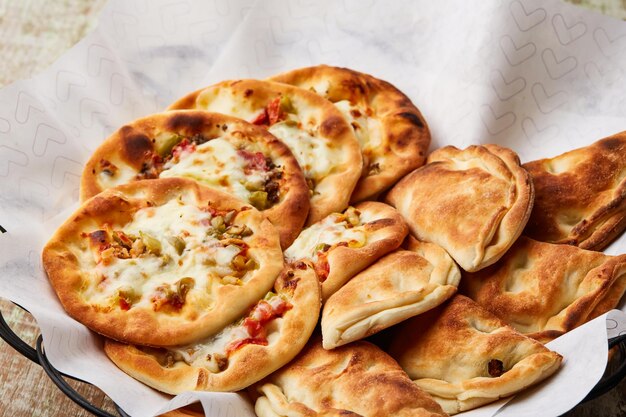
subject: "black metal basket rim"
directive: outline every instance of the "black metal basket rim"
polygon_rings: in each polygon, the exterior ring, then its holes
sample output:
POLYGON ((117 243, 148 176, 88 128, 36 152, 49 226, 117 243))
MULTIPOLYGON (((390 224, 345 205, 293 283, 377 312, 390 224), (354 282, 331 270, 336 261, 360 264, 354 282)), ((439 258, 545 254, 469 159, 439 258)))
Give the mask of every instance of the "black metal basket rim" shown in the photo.
MULTIPOLYGON (((0 310, 0 337, 23 356, 35 363, 40 365, 56 386, 69 398, 74 402, 87 411, 98 417, 117 417, 95 406, 88 401, 65 381, 64 377, 73 379, 88 384, 87 382, 75 377, 60 372, 52 366, 45 354, 42 335, 37 336, 36 348, 33 348, 21 339, 10 327, 5 320, 0 310)), ((608 340, 609 349, 618 346, 624 359, 616 371, 607 377, 603 377, 581 402, 581 404, 594 399, 604 394, 612 389, 626 377, 626 333, 608 340)), ((121 417, 131 417, 118 406, 114 403, 115 408, 121 417)), ((18 304, 13 303, 27 312, 29 311, 18 304)))

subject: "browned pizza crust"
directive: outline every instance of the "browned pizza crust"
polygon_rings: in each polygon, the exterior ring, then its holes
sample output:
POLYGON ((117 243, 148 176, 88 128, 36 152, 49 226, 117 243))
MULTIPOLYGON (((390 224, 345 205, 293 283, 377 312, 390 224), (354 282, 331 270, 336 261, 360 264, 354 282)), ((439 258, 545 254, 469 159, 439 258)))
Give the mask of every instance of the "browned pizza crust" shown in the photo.
POLYGON ((424 164, 431 138, 427 124, 422 115, 409 98, 391 84, 367 74, 345 68, 320 65, 312 67, 301 68, 271 77, 270 80, 289 84, 315 92, 333 103, 337 104, 351 124, 360 142, 364 161, 363 173, 351 197, 351 203, 373 198, 390 187, 402 177, 414 169, 424 164))
MULTIPOLYGON (((118 367, 133 377, 150 386, 166 393, 175 394, 190 390, 203 391, 235 391, 240 390, 260 380, 285 364, 298 354, 309 338, 316 325, 320 308, 320 295, 319 284, 311 265, 302 262, 296 265, 288 265, 275 281, 274 292, 291 304, 292 308, 281 317, 269 323, 267 335, 268 345, 248 343, 238 348, 229 355, 226 368, 218 372, 212 372, 205 367, 188 364, 181 360, 176 360, 168 366, 163 359, 167 351, 163 349, 148 349, 106 340, 105 345, 105 352, 118 367)), ((199 341, 197 345, 201 345, 207 341, 199 341)), ((188 347, 194 349, 193 344, 188 347)))
MULTIPOLYGON (((137 181, 107 190, 86 201, 56 232, 43 249, 43 264, 49 279, 66 311, 74 318, 99 333, 118 340, 145 345, 164 346, 188 343, 216 332, 243 312, 247 307, 270 289, 283 264, 277 231, 261 213, 228 194, 204 187, 191 180, 180 178, 137 181), (144 223, 149 219, 158 225, 158 231, 184 227, 187 236, 209 239, 206 235, 215 230, 208 220, 200 222, 189 216, 189 228, 184 222, 187 216, 179 215, 171 222, 156 214, 159 210, 178 205, 204 214, 205 210, 235 211, 229 227, 219 240, 186 243, 168 235, 168 240, 149 229, 151 233, 139 231, 134 243, 139 242, 137 255, 131 255, 135 249, 135 244, 128 250, 116 244, 115 236, 140 213, 144 223), (240 279, 225 276, 214 265, 222 267, 219 259, 226 246, 234 249, 245 248, 247 254, 241 259, 252 259, 254 269, 246 269, 240 279), (114 249, 121 254, 105 257, 114 249), (246 231, 236 238, 236 228, 246 231)), ((211 220, 222 216, 211 215, 211 220)))
POLYGON ((315 224, 304 230, 289 248, 285 252, 285 257, 289 262, 307 258, 314 262, 318 276, 322 284, 322 300, 325 301, 354 276, 381 257, 399 247, 408 233, 408 227, 398 212, 388 205, 378 202, 366 201, 348 209, 343 213, 333 213, 315 224))
POLYGON ((474 408, 518 392, 547 378, 559 369, 562 359, 561 355, 548 349, 534 340, 522 335, 466 297, 457 295, 442 306, 404 322, 396 329, 390 350, 391 354, 419 387, 431 395, 447 413, 454 414, 474 408))
POLYGON ((289 416, 294 417, 316 416, 411 417, 427 417, 446 416, 439 405, 412 382, 394 360, 374 345, 363 341, 357 342, 329 351, 322 348, 320 337, 312 339, 294 361, 251 388, 251 394, 256 398, 255 411, 259 417, 289 416))
POLYGON ((465 271, 477 271, 497 261, 515 241, 527 223, 533 204, 534 195, 532 183, 528 174, 520 165, 518 156, 511 150, 495 145, 473 146, 462 150, 449 146, 437 150, 428 157, 428 164, 412 172, 397 183, 387 195, 386 200, 399 211, 407 221, 413 235, 421 240, 435 243, 444 248, 465 271))
POLYGON ((626 132, 622 132, 588 146, 571 151, 555 157, 529 162, 523 165, 531 175, 535 189, 535 205, 524 232, 529 237, 542 241, 568 244, 591 250, 602 250, 626 229, 626 132))
POLYGON ((138 180, 163 176, 180 176, 193 179, 206 186, 233 194, 262 211, 279 230, 282 248, 289 246, 303 227, 309 209, 309 191, 302 172, 291 151, 265 129, 226 115, 196 110, 188 110, 155 114, 134 121, 118 129, 97 148, 85 166, 81 180, 81 197, 83 201, 110 187, 138 180), (187 155, 197 159, 189 166, 183 166, 172 153, 183 140, 187 140, 194 151, 187 155), (243 172, 249 168, 241 163, 245 161, 243 154, 252 160, 249 165, 259 168, 251 171, 263 182, 257 185, 246 179, 251 172, 243 172), (233 155, 227 154, 220 148, 208 148, 216 138, 232 146, 233 155), (208 161, 216 163, 207 166, 208 161))
POLYGON ((545 343, 615 307, 623 295, 626 270, 626 255, 611 256, 598 252, 584 250, 574 246, 540 242, 522 236, 498 263, 476 273, 463 275, 459 290, 523 334, 545 343))
POLYGON ((421 314, 437 306, 455 294, 461 277, 460 271, 452 259, 443 249, 432 243, 420 242, 409 236, 407 245, 409 250, 397 250, 383 257, 354 277, 329 298, 324 305, 321 322, 324 349, 331 349, 356 340, 362 339, 416 315, 421 314))
POLYGON ((330 213, 341 211, 347 207, 352 193, 362 171, 362 157, 357 138, 342 114, 333 104, 314 93, 288 85, 268 81, 250 80, 239 80, 223 82, 192 93, 172 104, 168 109, 201 109, 229 114, 266 127, 273 134, 288 145, 304 172, 311 189, 311 206, 307 225, 313 224, 330 213), (279 103, 274 112, 270 109, 273 102, 279 103))

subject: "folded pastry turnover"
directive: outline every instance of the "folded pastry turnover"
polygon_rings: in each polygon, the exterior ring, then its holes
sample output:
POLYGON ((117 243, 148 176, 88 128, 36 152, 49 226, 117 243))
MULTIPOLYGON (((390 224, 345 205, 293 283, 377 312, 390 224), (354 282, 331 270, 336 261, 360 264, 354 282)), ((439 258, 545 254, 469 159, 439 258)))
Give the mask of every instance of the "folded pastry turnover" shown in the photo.
POLYGON ((476 271, 494 263, 504 254, 521 233, 531 212, 533 201, 533 187, 528 174, 520 165, 519 158, 511 150, 495 145, 471 146, 462 151, 449 145, 430 154, 426 165, 412 172, 397 183, 387 195, 387 201, 396 208, 408 222, 412 234, 421 240, 435 243, 444 248, 465 271, 476 271))
POLYGON ((432 395, 447 413, 454 414, 465 411, 513 394, 550 376, 559 368, 562 357, 536 341, 522 335, 466 297, 457 295, 446 303, 422 315, 413 318, 400 325, 396 332, 389 351, 417 386, 432 395))
POLYGON ((569 244, 592 250, 601 250, 622 233, 626 226, 626 131, 601 140, 589 146, 571 151, 555 157, 533 161, 523 165, 531 175, 535 189, 535 205, 524 234, 541 241, 569 244))
POLYGON ((255 412, 260 417, 275 417, 279 416, 300 417, 326 416, 399 417, 433 417, 446 415, 435 401, 415 385, 411 381, 394 360, 374 345, 366 342, 357 342, 329 351, 322 348, 320 338, 313 338, 294 361, 251 388, 251 395, 256 397, 255 412))
POLYGON ((407 240, 408 250, 398 250, 387 255, 368 268, 357 275, 328 299, 323 310, 321 324, 324 348, 331 349, 369 336, 393 325, 438 306, 456 292, 461 275, 459 269, 447 253, 435 244, 420 242, 409 236, 407 240))
POLYGON ((611 256, 598 252, 584 250, 574 246, 540 242, 522 236, 497 264, 473 274, 464 274, 461 284, 461 293, 465 294, 522 333, 542 342, 547 342, 601 314, 615 307, 624 293, 626 268, 626 255, 611 256))

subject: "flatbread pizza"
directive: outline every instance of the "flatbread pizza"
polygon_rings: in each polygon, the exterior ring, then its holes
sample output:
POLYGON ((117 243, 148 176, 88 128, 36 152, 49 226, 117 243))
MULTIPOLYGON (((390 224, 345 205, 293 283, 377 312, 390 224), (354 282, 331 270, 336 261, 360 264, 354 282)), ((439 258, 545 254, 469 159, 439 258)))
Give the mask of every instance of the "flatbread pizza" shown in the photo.
POLYGON ((206 186, 230 193, 263 212, 278 229, 283 247, 289 246, 302 228, 307 217, 309 204, 309 192, 303 174, 290 150, 266 130, 230 116, 194 110, 155 114, 134 121, 118 129, 97 148, 85 166, 81 180, 81 199, 84 200, 114 186, 143 179, 174 177, 190 178, 206 186))
POLYGON ((330 213, 344 210, 347 206, 355 186, 361 174, 363 161, 358 141, 352 129, 339 110, 331 103, 314 93, 288 85, 268 81, 248 80, 225 81, 190 94, 171 105, 169 109, 197 109, 213 111, 235 116, 265 128, 290 148, 303 171, 310 190, 311 204, 307 225, 315 223, 330 213))
POLYGON ((497 264, 473 274, 464 274, 460 286, 462 292, 520 332, 545 343, 614 308, 624 294, 626 269, 626 255, 611 256, 598 252, 584 250, 574 246, 541 242, 522 236, 497 264))
POLYGON ((408 232, 407 226, 397 211, 384 203, 367 201, 347 209, 342 213, 333 213, 304 230, 284 253, 286 260, 293 262, 299 260, 309 260, 313 263, 322 286, 322 300, 326 300, 357 273, 376 261, 380 257, 400 246, 408 232))
POLYGON ((216 332, 239 315, 269 290, 283 266, 283 259, 276 229, 260 212, 228 194, 200 186, 194 181, 181 178, 138 181, 106 190, 85 202, 55 233, 43 249, 43 264, 49 279, 63 306, 70 315, 95 331, 113 339, 145 345, 166 346, 188 343, 216 332))
POLYGON ((123 371, 142 382, 165 393, 176 394, 186 391, 238 391, 258 381, 290 361, 305 345, 316 325, 320 307, 319 283, 311 265, 304 262, 299 262, 291 265, 287 265, 276 280, 273 290, 251 306, 246 313, 237 318, 216 334, 191 344, 165 348, 152 348, 128 345, 110 340, 105 341, 105 353, 123 371))
POLYGON ((312 91, 334 103, 350 123, 360 144, 364 161, 364 170, 351 198, 352 203, 373 198, 390 187, 399 179, 416 168, 424 164, 430 141, 430 132, 422 115, 409 98, 388 82, 376 78, 370 75, 345 68, 321 65, 297 69, 271 77, 270 80, 288 84, 312 91))
POLYGON ((561 355, 548 349, 534 340, 522 335, 466 297, 457 295, 442 306, 407 321, 397 328, 389 351, 417 386, 432 396, 449 415, 472 409, 518 392, 547 378, 559 369, 562 359, 561 355))
POLYGON ((409 236, 406 245, 408 250, 399 249, 381 258, 375 263, 355 276, 328 299, 324 306, 321 321, 324 349, 331 349, 367 337, 416 315, 421 314, 437 306, 455 294, 461 277, 459 269, 447 253, 441 248, 431 243, 420 242, 409 236))
POLYGON ((328 351, 322 348, 319 337, 311 340, 300 354, 291 363, 249 389, 255 399, 255 412, 260 417, 274 417, 279 416, 302 417, 324 416, 399 417, 441 417, 446 415, 435 401, 415 385, 411 381, 394 360, 373 344, 361 341, 328 351))
POLYGON ((428 157, 428 164, 412 172, 397 183, 387 195, 386 201, 397 209, 407 221, 413 235, 420 240, 435 243, 445 249, 461 268, 467 271, 476 271, 495 263, 515 241, 525 227, 532 209, 534 195, 532 183, 528 174, 520 165, 519 157, 511 150, 495 145, 473 145, 463 150, 448 146, 437 150, 428 157))
POLYGON ((570 151, 555 157, 528 162, 522 166, 531 174, 535 190, 535 205, 523 234, 534 239, 547 242, 569 244, 590 250, 602 250, 626 229, 626 132, 622 132, 585 147, 570 151))

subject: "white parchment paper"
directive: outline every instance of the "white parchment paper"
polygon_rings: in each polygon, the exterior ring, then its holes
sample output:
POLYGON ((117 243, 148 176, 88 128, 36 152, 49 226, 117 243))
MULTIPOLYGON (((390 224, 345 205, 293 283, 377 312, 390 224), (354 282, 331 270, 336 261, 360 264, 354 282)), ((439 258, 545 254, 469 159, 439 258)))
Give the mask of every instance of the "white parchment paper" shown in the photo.
MULTIPOLYGON (((77 207, 79 178, 86 158, 110 132, 130 120, 159 110, 189 91, 226 79, 245 77, 260 78, 297 67, 323 63, 347 66, 388 80, 404 91, 417 104, 429 123, 433 136, 433 149, 449 143, 461 147, 476 143, 498 143, 514 149, 524 161, 558 154, 626 129, 626 24, 555 1, 521 0, 467 2, 463 0, 436 2, 425 0, 262 0, 178 0, 134 1, 112 0, 101 14, 99 27, 41 75, 0 89, 0 224, 10 232, 0 236, 0 294, 32 311, 42 330, 47 354, 59 370, 96 384, 133 416, 149 416, 201 399, 208 416, 254 416, 250 404, 236 394, 189 393, 171 400, 124 375, 102 354, 102 340, 66 316, 48 283, 40 263, 40 250, 56 227, 77 207)), ((562 337, 548 345, 566 357, 562 369, 540 387, 521 394, 502 408, 506 400, 465 414, 475 416, 559 415, 576 405, 599 380, 606 364, 606 337, 626 332, 625 300, 618 309, 562 337)), ((606 251, 611 254, 626 253, 626 237, 622 237, 606 251)))

